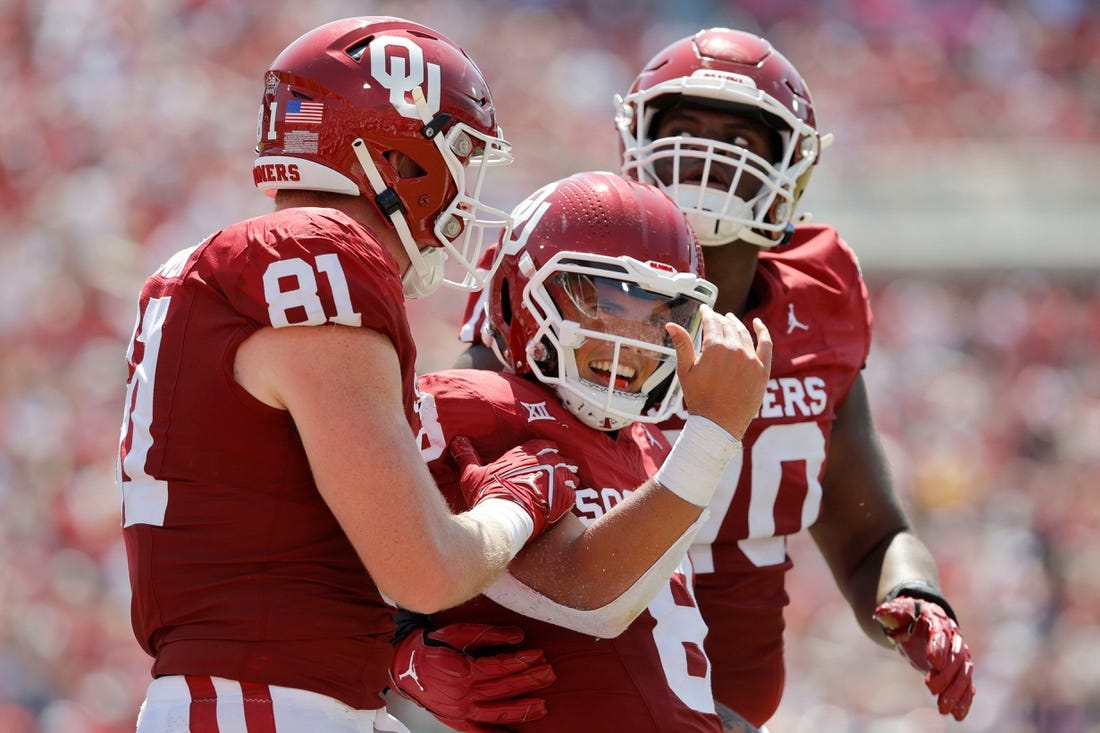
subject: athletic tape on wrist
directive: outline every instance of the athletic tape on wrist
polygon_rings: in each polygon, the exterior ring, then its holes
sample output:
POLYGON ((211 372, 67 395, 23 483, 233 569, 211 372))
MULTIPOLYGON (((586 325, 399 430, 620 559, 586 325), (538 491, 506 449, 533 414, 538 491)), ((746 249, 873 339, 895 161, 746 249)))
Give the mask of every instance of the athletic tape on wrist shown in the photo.
POLYGON ((468 515, 482 521, 487 519, 501 527, 507 532, 511 546, 511 552, 510 557, 514 558, 523 547, 534 532, 534 520, 526 510, 518 503, 505 498, 493 497, 481 501, 468 511, 468 515))
POLYGON ((711 499, 731 459, 741 448, 741 442, 708 418, 690 414, 670 453, 654 477, 657 482, 684 500, 697 506, 706 507, 711 499))

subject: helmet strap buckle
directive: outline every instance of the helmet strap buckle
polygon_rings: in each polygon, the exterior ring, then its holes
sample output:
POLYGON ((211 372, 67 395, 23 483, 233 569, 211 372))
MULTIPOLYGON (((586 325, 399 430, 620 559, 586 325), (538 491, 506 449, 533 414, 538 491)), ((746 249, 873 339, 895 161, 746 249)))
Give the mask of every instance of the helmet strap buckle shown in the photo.
POLYGON ((389 187, 379 193, 375 196, 375 200, 382 212, 390 219, 394 213, 402 212, 402 206, 399 196, 393 188, 389 187))
POLYGON ((430 140, 435 138, 452 119, 452 114, 442 112, 436 115, 421 128, 421 133, 425 138, 430 140))

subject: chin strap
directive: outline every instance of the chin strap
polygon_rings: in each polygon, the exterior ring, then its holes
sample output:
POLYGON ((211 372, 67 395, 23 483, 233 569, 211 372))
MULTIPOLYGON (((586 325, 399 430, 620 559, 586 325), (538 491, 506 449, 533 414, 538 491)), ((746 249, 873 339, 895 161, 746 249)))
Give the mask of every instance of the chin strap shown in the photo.
POLYGON ((438 287, 442 280, 442 265, 447 255, 439 248, 425 248, 429 252, 424 252, 417 246, 402 210, 400 200, 393 188, 387 187, 362 138, 357 138, 352 144, 356 156, 376 194, 375 199, 379 207, 397 231, 400 240, 410 259, 410 265, 402 276, 402 283, 406 297, 413 298, 422 297, 431 293, 438 287))

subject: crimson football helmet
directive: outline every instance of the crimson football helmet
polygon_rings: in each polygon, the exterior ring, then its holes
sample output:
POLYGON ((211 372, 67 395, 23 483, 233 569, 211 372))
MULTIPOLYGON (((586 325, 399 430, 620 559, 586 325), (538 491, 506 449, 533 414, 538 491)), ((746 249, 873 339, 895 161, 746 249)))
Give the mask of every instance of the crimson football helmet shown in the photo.
POLYGON ((345 19, 325 24, 299 37, 276 57, 268 71, 258 122, 254 184, 272 196, 278 189, 305 189, 366 196, 395 228, 412 262, 404 277, 408 297, 426 295, 442 283, 467 291, 480 290, 488 276, 476 268, 482 250, 510 228, 510 214, 480 201, 487 170, 512 162, 511 146, 501 137, 489 88, 477 66, 454 41, 427 27, 395 17, 374 16, 345 19))
POLYGON ((660 422, 681 407, 682 396, 676 372, 675 351, 663 327, 669 321, 682 325, 697 341, 700 336, 700 304, 712 305, 718 291, 704 278, 703 261, 697 240, 683 212, 660 189, 608 172, 578 173, 545 186, 523 201, 513 212, 517 227, 502 243, 503 261, 486 289, 486 317, 482 338, 510 372, 528 374, 553 387, 564 405, 584 423, 600 430, 617 430, 635 421, 660 422))
POLYGON ((656 55, 645 66, 625 96, 616 96, 616 124, 621 137, 622 171, 626 176, 658 185, 681 206, 692 223, 701 244, 708 246, 744 241, 767 249, 789 240, 798 203, 822 149, 832 141, 832 135, 820 136, 815 127, 814 107, 809 90, 795 67, 763 38, 738 30, 711 28, 675 42, 656 55), (685 135, 653 139, 661 113, 678 103, 720 110, 759 121, 778 135, 779 153, 770 161, 734 143, 685 135), (671 160, 671 173, 659 179, 654 163, 671 160), (736 192, 743 180, 752 180, 755 193, 747 197, 736 192))

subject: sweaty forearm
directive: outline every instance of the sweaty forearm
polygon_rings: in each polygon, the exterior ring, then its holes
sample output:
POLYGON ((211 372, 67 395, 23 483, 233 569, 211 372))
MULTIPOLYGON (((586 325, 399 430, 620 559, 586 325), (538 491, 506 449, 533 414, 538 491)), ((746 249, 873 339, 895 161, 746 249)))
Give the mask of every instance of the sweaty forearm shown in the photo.
POLYGON ((680 557, 668 557, 670 547, 683 544, 683 536, 698 520, 703 510, 682 500, 649 481, 609 511, 587 526, 578 521, 571 522, 568 529, 561 525, 525 549, 510 566, 510 572, 520 581, 556 602, 578 609, 595 609, 616 600, 656 564, 664 559, 665 580, 679 563, 680 557))
MULTIPOLYGON (((710 515, 704 510, 697 520, 691 525, 632 583, 619 592, 610 596, 607 602, 598 606, 577 604, 575 594, 567 594, 574 602, 558 602, 524 584, 510 573, 486 590, 486 595, 501 605, 526 616, 600 638, 612 638, 621 634, 649 604, 660 590, 668 586, 670 577, 684 561, 687 550, 699 529, 710 515)), ((614 578, 615 588, 624 584, 621 578, 614 578)), ((612 574, 608 574, 604 582, 613 580, 612 574)))
POLYGON ((741 442, 709 419, 691 415, 661 467, 654 476, 635 489, 622 501, 587 526, 581 534, 556 553, 557 566, 563 570, 558 575, 567 579, 568 588, 554 588, 552 578, 533 586, 575 608, 596 608, 616 600, 645 573, 650 573, 658 563, 670 573, 680 561, 668 552, 674 545, 684 545, 684 535, 698 520, 741 448, 741 442))
POLYGON ((895 587, 905 582, 922 581, 938 586, 939 580, 936 564, 926 545, 912 531, 903 531, 894 536, 888 546, 884 556, 874 602, 878 603, 895 587))
POLYGON ((476 595, 501 575, 514 555, 517 540, 521 543, 531 533, 515 518, 520 512, 494 511, 518 506, 499 499, 484 502, 473 510, 461 515, 440 514, 434 522, 427 522, 417 545, 403 555, 400 567, 403 571, 392 578, 386 577, 376 581, 384 594, 399 606, 418 613, 429 614, 454 606, 476 595))
POLYGON ((903 529, 891 534, 882 541, 857 564, 842 589, 851 606, 862 629, 869 638, 886 647, 890 646, 883 634, 881 628, 873 619, 874 609, 892 589, 902 583, 920 581, 938 585, 938 574, 931 554, 921 540, 909 530, 903 529))

